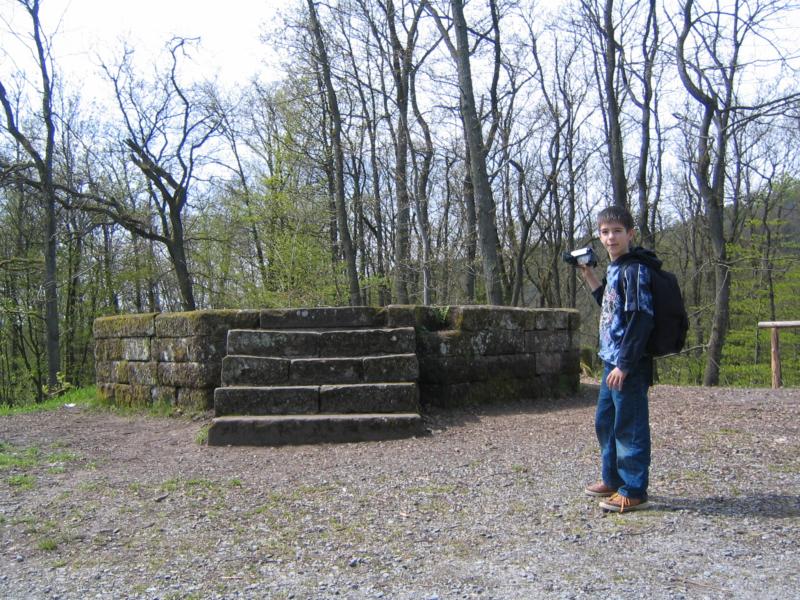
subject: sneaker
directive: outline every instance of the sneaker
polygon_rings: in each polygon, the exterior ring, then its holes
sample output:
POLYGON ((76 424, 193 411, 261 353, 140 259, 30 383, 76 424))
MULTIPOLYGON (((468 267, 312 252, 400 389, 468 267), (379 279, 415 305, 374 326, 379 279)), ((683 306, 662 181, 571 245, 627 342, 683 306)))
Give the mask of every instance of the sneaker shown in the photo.
POLYGON ((588 496, 597 497, 608 497, 615 493, 616 489, 607 486, 602 480, 587 486, 586 485, 585 492, 588 496))
POLYGON ((601 501, 599 505, 603 510, 620 513, 641 510, 649 507, 649 504, 646 498, 629 498, 618 493, 614 493, 611 497, 606 500, 601 501))

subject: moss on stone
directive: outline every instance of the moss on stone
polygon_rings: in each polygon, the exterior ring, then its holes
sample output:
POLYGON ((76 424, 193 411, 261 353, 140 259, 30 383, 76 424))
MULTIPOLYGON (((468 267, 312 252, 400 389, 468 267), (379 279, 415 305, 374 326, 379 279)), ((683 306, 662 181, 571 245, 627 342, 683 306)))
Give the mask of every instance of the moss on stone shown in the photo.
POLYGON ((161 313, 155 319, 155 336, 161 338, 187 337, 194 336, 218 336, 223 335, 230 329, 250 329, 259 327, 260 311, 252 310, 203 310, 187 312, 161 313))
POLYGON ((157 313, 145 313, 141 314, 121 315, 102 317, 95 319, 93 331, 95 339, 133 337, 148 337, 154 335, 155 331, 154 321, 157 313))

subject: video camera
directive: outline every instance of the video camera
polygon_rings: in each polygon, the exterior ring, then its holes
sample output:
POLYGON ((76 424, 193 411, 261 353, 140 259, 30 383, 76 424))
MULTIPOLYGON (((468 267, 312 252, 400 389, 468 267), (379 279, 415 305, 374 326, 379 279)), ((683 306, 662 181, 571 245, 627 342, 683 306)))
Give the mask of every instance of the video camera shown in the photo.
POLYGON ((581 248, 570 252, 563 252, 562 257, 565 262, 573 266, 587 265, 591 267, 597 266, 597 259, 591 247, 581 248))

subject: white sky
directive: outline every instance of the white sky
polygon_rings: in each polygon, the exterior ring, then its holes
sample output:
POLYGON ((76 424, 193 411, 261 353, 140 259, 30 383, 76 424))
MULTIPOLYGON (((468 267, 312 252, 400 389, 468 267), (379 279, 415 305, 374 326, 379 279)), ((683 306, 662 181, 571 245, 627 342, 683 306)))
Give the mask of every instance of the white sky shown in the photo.
MULTIPOLYGON (((257 74, 267 80, 279 78, 279 60, 275 52, 259 39, 265 25, 272 26, 277 22, 278 10, 289 3, 285 0, 133 0, 41 0, 40 14, 46 34, 52 37, 53 54, 68 86, 81 85, 91 96, 99 93, 94 86, 101 88, 104 84, 98 68, 99 56, 111 64, 120 54, 123 39, 136 50, 136 64, 143 64, 160 53, 172 35, 201 38, 200 45, 193 54, 196 78, 211 79, 217 77, 222 84, 232 86, 245 83, 257 74)), ((30 56, 21 42, 30 40, 30 19, 14 0, 0 0, 0 76, 7 80, 17 69, 30 67, 30 56), (11 32, 23 37, 22 41, 15 40, 11 32)))

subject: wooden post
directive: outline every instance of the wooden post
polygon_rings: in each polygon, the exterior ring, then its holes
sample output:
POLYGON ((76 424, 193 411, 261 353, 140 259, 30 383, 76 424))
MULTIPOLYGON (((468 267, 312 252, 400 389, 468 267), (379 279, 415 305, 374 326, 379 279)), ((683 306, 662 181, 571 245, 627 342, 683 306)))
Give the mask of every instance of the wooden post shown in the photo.
POLYGON ((780 360, 779 333, 779 328, 796 328, 800 327, 800 321, 772 321, 768 322, 758 322, 758 328, 771 328, 771 357, 772 379, 772 389, 779 389, 782 385, 781 367, 780 360))
POLYGON ((779 330, 776 326, 771 329, 771 357, 772 379, 772 388, 776 389, 780 388, 782 384, 781 377, 780 349, 779 342, 779 330))

